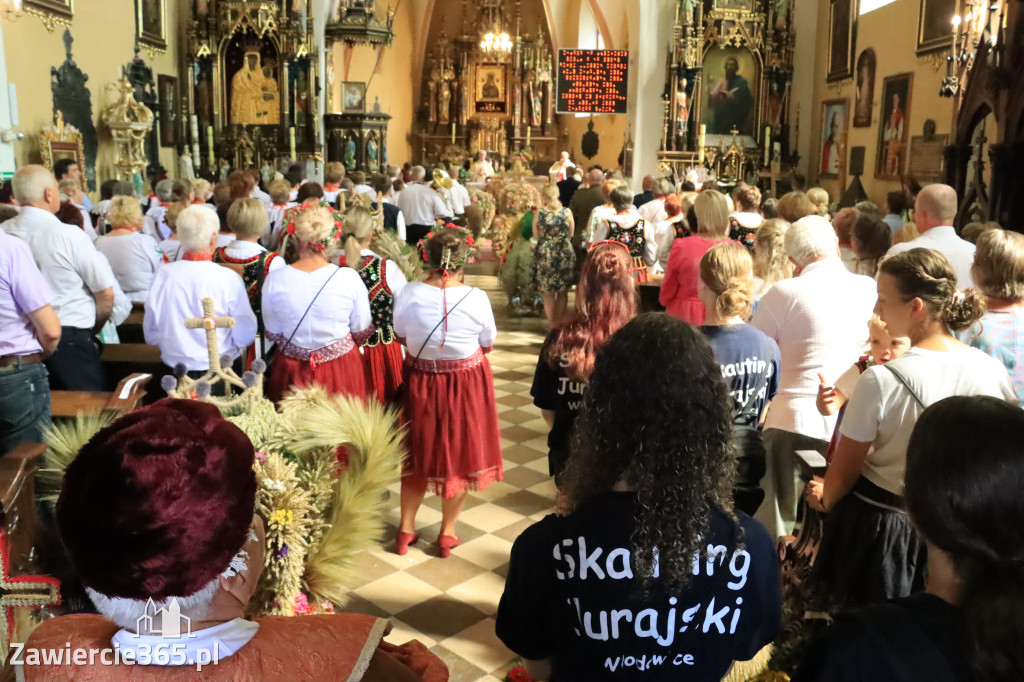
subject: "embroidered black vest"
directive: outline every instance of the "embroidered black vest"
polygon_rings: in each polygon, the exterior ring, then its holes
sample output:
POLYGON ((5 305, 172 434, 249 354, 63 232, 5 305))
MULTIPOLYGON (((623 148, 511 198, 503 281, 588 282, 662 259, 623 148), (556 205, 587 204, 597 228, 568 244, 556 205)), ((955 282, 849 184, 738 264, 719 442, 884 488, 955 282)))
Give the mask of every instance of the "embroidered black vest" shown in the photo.
MULTIPOLYGON (((383 344, 390 344, 396 340, 393 324, 394 304, 394 296, 387 284, 386 275, 387 261, 376 256, 365 256, 357 272, 368 290, 372 321, 375 329, 374 334, 362 346, 371 347, 383 344)), ((342 256, 341 265, 345 264, 346 260, 342 256)))
POLYGON ((643 258, 646 239, 644 234, 645 226, 645 221, 641 218, 633 226, 627 227, 623 227, 615 221, 607 221, 608 228, 607 239, 611 241, 617 241, 623 244, 628 248, 630 255, 633 259, 643 258))
POLYGON ((254 313, 262 326, 261 302, 262 298, 262 288, 272 262, 279 254, 275 252, 264 251, 254 258, 248 259, 238 259, 227 256, 223 248, 218 248, 215 252, 213 258, 214 262, 230 267, 241 275, 254 313))

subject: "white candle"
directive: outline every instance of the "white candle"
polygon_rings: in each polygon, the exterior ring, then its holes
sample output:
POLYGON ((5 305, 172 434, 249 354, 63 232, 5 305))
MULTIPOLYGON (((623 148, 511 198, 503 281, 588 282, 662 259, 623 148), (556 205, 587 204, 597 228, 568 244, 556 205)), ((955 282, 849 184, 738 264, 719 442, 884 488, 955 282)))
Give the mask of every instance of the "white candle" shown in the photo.
POLYGON ((770 156, 771 138, 772 130, 771 126, 766 126, 765 130, 764 149, 764 165, 768 167, 770 156))
POLYGON ((210 168, 213 169, 216 163, 216 158, 214 142, 214 129, 212 125, 207 127, 208 160, 210 168))
POLYGON ((705 146, 706 124, 701 123, 698 141, 698 155, 699 153, 698 161, 703 166, 705 158, 705 146))
POLYGON ((457 125, 454 121, 451 126, 452 144, 454 145, 456 142, 456 137, 457 125))
POLYGON ((289 127, 289 134, 290 156, 292 161, 296 161, 296 131, 295 127, 289 127))
POLYGON ((526 146, 529 147, 531 143, 531 136, 532 130, 529 126, 527 129, 526 146))

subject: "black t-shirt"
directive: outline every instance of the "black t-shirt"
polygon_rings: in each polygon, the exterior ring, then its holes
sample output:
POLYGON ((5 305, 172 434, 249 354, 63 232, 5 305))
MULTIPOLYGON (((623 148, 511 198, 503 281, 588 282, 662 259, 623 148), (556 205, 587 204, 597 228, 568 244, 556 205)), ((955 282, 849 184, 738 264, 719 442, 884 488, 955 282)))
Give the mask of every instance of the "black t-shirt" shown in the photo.
POLYGON ((553 366, 546 360, 548 348, 558 339, 558 330, 551 330, 548 335, 541 350, 530 395, 534 398, 534 405, 543 410, 555 412, 554 424, 548 436, 548 447, 553 454, 563 458, 568 455, 570 439, 574 422, 582 401, 586 387, 585 383, 572 381, 566 376, 563 362, 553 366))
POLYGON ((743 426, 756 426, 765 407, 778 391, 781 356, 777 343, 758 329, 748 324, 726 326, 703 326, 699 328, 707 338, 714 351, 715 357, 720 366, 734 405, 734 423, 743 426))
POLYGON ((592 500, 566 516, 550 515, 526 530, 515 542, 497 617, 496 634, 514 653, 531 660, 552 659, 553 682, 720 680, 734 660, 748 660, 778 635, 781 617, 780 582, 775 548, 765 529, 741 512, 738 526, 719 510, 713 510, 707 535, 713 559, 694 562, 699 571, 684 591, 673 597, 656 581, 648 592, 632 577, 631 544, 637 500, 635 494, 611 492, 592 500), (744 548, 735 550, 738 535, 744 548))
POLYGON ((908 597, 849 611, 838 616, 832 625, 812 642, 792 682, 969 682, 974 680, 957 628, 959 609, 934 595, 921 593, 908 597))

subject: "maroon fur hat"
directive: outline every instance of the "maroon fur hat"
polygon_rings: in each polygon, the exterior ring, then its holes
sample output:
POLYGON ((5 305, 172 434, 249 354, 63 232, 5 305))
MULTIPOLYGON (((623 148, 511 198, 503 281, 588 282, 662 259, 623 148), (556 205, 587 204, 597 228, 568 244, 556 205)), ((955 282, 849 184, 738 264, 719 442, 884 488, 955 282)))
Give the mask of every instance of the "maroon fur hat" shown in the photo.
POLYGON ((194 594, 226 569, 245 542, 254 512, 256 489, 253 446, 243 431, 223 418, 216 407, 197 401, 166 399, 126 415, 97 433, 68 467, 57 507, 57 522, 70 558, 85 585, 107 596, 135 599, 185 597, 194 594))

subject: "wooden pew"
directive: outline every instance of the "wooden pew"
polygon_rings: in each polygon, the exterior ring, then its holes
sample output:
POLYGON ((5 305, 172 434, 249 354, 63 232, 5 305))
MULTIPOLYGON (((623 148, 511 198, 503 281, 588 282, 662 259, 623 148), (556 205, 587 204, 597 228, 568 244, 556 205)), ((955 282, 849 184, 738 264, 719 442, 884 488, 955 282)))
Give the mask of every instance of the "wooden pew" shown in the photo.
POLYGON ((146 373, 134 373, 121 380, 113 392, 51 391, 51 416, 56 417, 75 417, 78 413, 93 414, 108 410, 124 413, 134 410, 142 401, 146 395, 146 388, 153 375, 146 373))
POLYGON ((133 303, 133 309, 128 317, 117 329, 118 336, 122 344, 145 344, 143 328, 144 312, 144 304, 140 303, 133 303))

